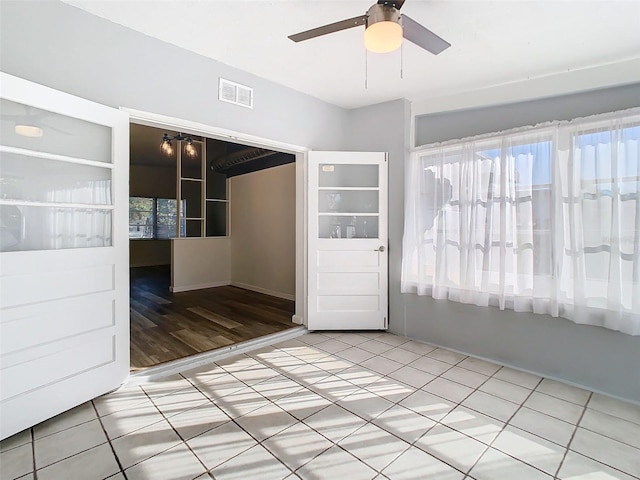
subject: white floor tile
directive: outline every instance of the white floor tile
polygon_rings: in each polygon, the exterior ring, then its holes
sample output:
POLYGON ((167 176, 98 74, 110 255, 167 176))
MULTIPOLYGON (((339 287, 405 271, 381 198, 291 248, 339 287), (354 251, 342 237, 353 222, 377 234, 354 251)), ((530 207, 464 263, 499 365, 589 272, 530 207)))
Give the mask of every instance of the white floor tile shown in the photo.
POLYGON ((400 382, 390 377, 384 377, 366 386, 365 389, 394 403, 399 402, 415 392, 417 389, 400 382))
POLYGON ((564 460, 561 468, 558 474, 558 479, 563 480, 635 480, 637 477, 632 477, 601 463, 579 454, 569 451, 564 460))
POLYGON ((389 333, 385 333, 376 338, 376 340, 391 345, 395 346, 399 346, 405 344, 410 340, 407 338, 403 337, 389 333))
POLYGON ((303 388, 300 384, 283 375, 278 375, 278 376, 252 386, 253 389, 271 401, 277 400, 277 399, 291 394, 303 388))
POLYGON ((374 371, 383 375, 387 375, 394 371, 395 371, 404 366, 404 365, 398 362, 380 356, 376 356, 361 363, 361 366, 374 371))
POLYGON ((410 366, 426 372, 437 376, 442 374, 453 367, 451 364, 426 356, 423 356, 414 361, 410 363, 410 366))
POLYGON ((58 415, 44 422, 39 424, 34 427, 34 438, 37 439, 66 429, 96 419, 97 415, 91 402, 87 402, 68 411, 58 415))
POLYGON ((256 445, 210 471, 217 480, 245 480, 250 479, 281 480, 290 475, 291 471, 287 468, 261 445, 256 445))
POLYGON ((0 452, 3 452, 26 444, 31 442, 31 434, 30 429, 27 429, 3 440, 0 443, 0 452))
POLYGON ((572 424, 576 424, 581 416, 584 409, 580 406, 539 392, 533 392, 531 396, 525 401, 524 406, 572 424))
POLYGON ((338 356, 343 352, 339 352, 334 355, 329 355, 323 358, 316 361, 311 362, 315 366, 321 369, 330 374, 336 374, 352 366, 354 364, 350 361, 348 361, 341 358, 338 356))
POLYGON ((248 433, 260 442, 295 424, 298 420, 273 403, 270 403, 264 406, 236 419, 236 423, 248 433))
POLYGON ((358 429, 366 423, 363 419, 351 413, 336 405, 332 405, 303 420, 307 425, 335 443, 338 442, 358 429))
POLYGON ((124 469, 164 451, 177 445, 182 441, 167 422, 163 421, 149 426, 119 438, 112 441, 112 445, 124 469))
POLYGON ((369 340, 368 338, 357 333, 345 333, 336 338, 341 342, 346 343, 353 346, 359 345, 369 340))
POLYGON ((345 397, 336 403, 338 405, 366 420, 372 420, 385 411, 392 407, 394 403, 371 392, 365 389, 361 389, 345 397))
POLYGON ((502 366, 493 363, 471 357, 468 357, 459 363, 458 366, 489 376, 494 375, 502 366))
POLYGON ((331 376, 309 386, 308 389, 324 397, 333 402, 335 402, 353 393, 360 388, 347 381, 342 379, 332 374, 331 376))
POLYGON ((391 480, 414 480, 418 479, 451 480, 463 480, 464 474, 431 455, 415 447, 410 447, 382 472, 385 476, 391 480))
POLYGON ((494 449, 489 449, 469 473, 474 479, 479 480, 511 479, 526 480, 552 480, 553 477, 546 474, 524 463, 510 457, 494 449))
POLYGON ((237 372, 232 372, 233 376, 237 378, 241 381, 250 386, 261 382, 279 375, 278 372, 272 369, 261 364, 247 368, 237 372))
POLYGON ((152 402, 165 417, 169 417, 181 412, 201 405, 205 403, 210 403, 210 399, 195 387, 191 386, 187 388, 179 390, 173 393, 157 398, 152 399, 152 402))
POLYGON ((365 350, 374 354, 380 354, 393 348, 393 345, 386 343, 380 342, 374 339, 361 344, 358 347, 361 349, 365 350))
POLYGON ((377 474, 373 469, 340 448, 336 446, 334 446, 317 457, 297 471, 298 476, 304 479, 323 480, 350 479, 366 480, 374 478, 377 474))
POLYGON ((592 431, 640 449, 640 425, 629 421, 625 420, 591 409, 587 408, 580 422, 579 426, 592 431))
POLYGON ((262 445, 272 452, 272 454, 290 468, 294 470, 302 466, 321 453, 334 445, 328 440, 303 423, 298 423, 264 441, 262 445))
POLYGON ((38 480, 84 480, 92 478, 106 478, 119 472, 119 467, 116 461, 110 446, 106 443, 53 464, 43 469, 38 470, 38 480))
POLYGON ((640 405, 636 405, 599 394, 594 393, 591 398, 588 404, 588 407, 635 423, 640 424, 640 405))
MULTIPOLYGON (((261 365, 257 360, 244 354, 240 354, 217 361, 216 364, 229 373, 235 373, 251 367, 255 367, 261 365)), ((303 347, 306 345, 294 339, 275 345, 277 349, 282 345, 290 345, 294 348, 298 346, 303 347)))
POLYGON ((434 421, 413 411, 399 405, 395 405, 381 414, 372 421, 372 423, 404 440, 411 444, 423 435, 436 424, 434 421))
POLYGON ((228 373, 218 373, 212 376, 206 375, 201 375, 192 378, 198 389, 210 399, 215 401, 238 392, 247 388, 244 384, 240 382, 232 375, 228 373))
POLYGON ((514 427, 508 426, 498 437, 494 442, 492 447, 501 451, 553 476, 556 472, 565 454, 566 448, 553 443, 514 427))
POLYGON ((416 388, 420 388, 424 386, 435 378, 437 377, 431 374, 410 366, 405 366, 388 375, 389 377, 416 388))
POLYGON ((216 405, 231 418, 234 419, 246 414, 263 406, 270 402, 270 401, 257 392, 250 388, 245 389, 215 401, 216 405))
POLYGON ((471 388, 477 388, 486 381, 489 377, 483 374, 455 366, 443 373, 442 377, 449 380, 462 384, 471 388))
POLYGON ((357 347, 352 347, 335 354, 338 356, 353 363, 357 364, 369 359, 375 356, 375 354, 361 348, 357 347))
POLYGON ((5 479, 14 479, 27 474, 34 470, 33 461, 33 452, 31 443, 28 443, 0 453, 0 478, 5 479))
POLYGON ((205 464, 208 469, 211 469, 238 455, 256 445, 256 441, 239 427, 233 423, 229 422, 190 440, 187 443, 199 459, 205 464))
POLYGON ((522 404, 531 393, 533 391, 531 390, 499 379, 491 378, 479 387, 480 390, 493 395, 517 404, 522 404))
POLYGON ((167 420, 178 433, 182 439, 187 440, 223 424, 230 421, 229 417, 220 409, 215 405, 211 403, 207 403, 195 408, 190 409, 170 417, 167 420))
POLYGON ((455 365, 465 359, 468 356, 455 352, 442 348, 437 348, 426 355, 430 357, 441 361, 455 365))
MULTIPOLYGON (((140 386, 147 394, 150 398, 155 399, 188 388, 192 386, 190 382, 180 374, 177 374, 159 379, 150 380, 140 385, 140 386)), ((216 366, 215 368, 219 371, 223 370, 216 366)))
POLYGON ((174 447, 125 470, 128 480, 190 480, 207 471, 197 458, 183 443, 174 447))
POLYGON ((360 366, 356 365, 335 374, 340 378, 360 387, 365 387, 383 378, 383 376, 377 373, 360 366))
POLYGON ((458 406, 448 414, 441 422, 443 424, 472 438, 488 445, 497 437, 504 427, 504 423, 463 406, 458 406))
POLYGON ((374 425, 368 424, 342 440, 339 445, 357 458, 366 463, 375 470, 379 471, 387 466, 401 454, 410 447, 409 443, 403 441, 374 425))
MULTIPOLYGON (((443 425, 436 425, 415 443, 415 445, 430 454, 462 471, 466 472, 471 468, 488 447, 484 444, 466 436, 443 425)), ((501 477, 504 478, 518 478, 516 477, 501 477)))
POLYGON ((329 340, 329 337, 319 333, 308 333, 297 338, 300 341, 312 345, 323 342, 329 340))
POLYGON ((536 390, 543 393, 583 406, 587 403, 591 392, 553 380, 544 378, 537 387, 536 390))
POLYGON ((399 404, 402 406, 420 414, 435 421, 439 421, 447 415, 456 405, 449 401, 435 395, 419 390, 406 398, 399 404))
POLYGON ((339 341, 335 339, 331 339, 327 341, 317 344, 315 347, 320 350, 324 351, 330 354, 334 354, 341 351, 351 348, 351 345, 339 341))
POLYGON ((107 438, 98 420, 97 419, 39 439, 34 442, 36 467, 38 469, 45 467, 53 463, 94 447, 107 442, 107 438))
POLYGON ((425 355, 436 349, 437 347, 432 345, 412 340, 401 345, 403 349, 411 351, 420 355, 425 355))
POLYGON ((319 368, 309 364, 304 365, 289 369, 286 367, 282 369, 289 378, 298 383, 304 386, 308 386, 317 382, 330 376, 331 374, 319 368))
POLYGON ((495 396, 477 390, 461 403, 462 405, 499 420, 503 422, 507 422, 519 408, 519 405, 510 402, 495 396))
POLYGON ((640 450, 617 441, 582 428, 578 428, 569 448, 574 451, 629 474, 633 476, 640 477, 640 450))
POLYGON ((163 417, 156 407, 148 398, 145 402, 140 402, 130 408, 117 411, 101 418, 102 423, 106 432, 110 439, 114 439, 130 433, 158 422, 163 421, 163 417))
POLYGON ((404 349, 400 346, 384 352, 381 355, 381 356, 392 360, 402 364, 406 365, 414 361, 420 357, 420 355, 410 351, 404 349))
POLYGON ((460 403, 471 394, 474 390, 471 388, 461 384, 442 377, 438 377, 421 388, 422 390, 437 395, 454 403, 460 403))
POLYGON ((140 386, 132 386, 130 387, 122 387, 116 391, 104 395, 93 400, 95 406, 100 416, 108 415, 120 411, 132 408, 142 403, 148 402, 148 397, 140 386))
POLYGON ((325 408, 331 404, 331 402, 325 398, 305 388, 273 402, 295 417, 299 420, 302 420, 325 408))
POLYGON ((535 388, 541 380, 541 377, 507 367, 502 367, 493 377, 499 379, 531 389, 535 388))
POLYGON ((563 421, 528 408, 522 407, 511 420, 509 424, 565 447, 567 446, 575 429, 575 425, 563 421))

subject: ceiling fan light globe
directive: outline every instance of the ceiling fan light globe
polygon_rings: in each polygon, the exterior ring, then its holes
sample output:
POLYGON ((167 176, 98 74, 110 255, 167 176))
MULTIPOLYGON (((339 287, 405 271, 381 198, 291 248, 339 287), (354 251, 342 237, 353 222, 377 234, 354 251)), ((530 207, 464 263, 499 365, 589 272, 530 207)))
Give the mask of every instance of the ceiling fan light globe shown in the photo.
POLYGON ((42 128, 30 125, 15 125, 14 129, 15 133, 22 136, 34 138, 38 138, 43 136, 43 132, 42 128))
POLYGON ((368 26, 365 31, 365 46, 368 51, 375 53, 388 53, 396 50, 401 46, 403 35, 402 27, 399 23, 392 21, 380 21, 368 26))

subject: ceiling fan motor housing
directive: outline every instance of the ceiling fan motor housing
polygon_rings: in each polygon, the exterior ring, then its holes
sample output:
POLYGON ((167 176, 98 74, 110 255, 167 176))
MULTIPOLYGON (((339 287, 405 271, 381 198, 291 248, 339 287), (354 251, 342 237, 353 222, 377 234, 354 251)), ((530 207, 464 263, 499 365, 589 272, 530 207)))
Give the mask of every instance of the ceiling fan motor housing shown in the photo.
POLYGON ((402 34, 401 15, 396 7, 379 4, 375 4, 368 9, 366 17, 365 44, 368 50, 377 53, 386 53, 395 50, 399 47, 402 40, 402 34))

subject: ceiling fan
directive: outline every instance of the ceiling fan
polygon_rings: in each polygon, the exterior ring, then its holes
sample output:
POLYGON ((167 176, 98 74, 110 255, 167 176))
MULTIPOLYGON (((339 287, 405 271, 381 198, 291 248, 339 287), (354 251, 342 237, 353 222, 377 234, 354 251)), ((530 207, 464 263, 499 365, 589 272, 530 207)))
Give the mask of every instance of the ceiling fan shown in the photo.
POLYGON ((385 53, 395 50, 400 47, 403 37, 424 49, 436 55, 452 45, 411 18, 399 12, 405 0, 380 0, 370 7, 366 14, 326 25, 292 35, 288 37, 295 42, 299 42, 332 33, 362 25, 365 25, 365 45, 367 50, 377 53, 385 53))

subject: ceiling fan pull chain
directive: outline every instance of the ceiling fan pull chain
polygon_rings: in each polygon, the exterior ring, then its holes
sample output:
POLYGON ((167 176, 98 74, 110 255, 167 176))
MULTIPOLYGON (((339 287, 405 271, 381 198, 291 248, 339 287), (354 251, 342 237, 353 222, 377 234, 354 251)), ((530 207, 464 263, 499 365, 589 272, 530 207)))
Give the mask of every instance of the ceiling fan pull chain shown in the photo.
POLYGON ((368 51, 365 47, 365 89, 368 89, 368 51))

